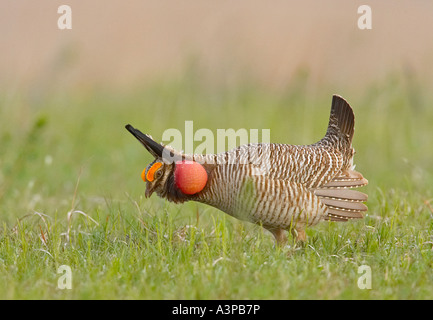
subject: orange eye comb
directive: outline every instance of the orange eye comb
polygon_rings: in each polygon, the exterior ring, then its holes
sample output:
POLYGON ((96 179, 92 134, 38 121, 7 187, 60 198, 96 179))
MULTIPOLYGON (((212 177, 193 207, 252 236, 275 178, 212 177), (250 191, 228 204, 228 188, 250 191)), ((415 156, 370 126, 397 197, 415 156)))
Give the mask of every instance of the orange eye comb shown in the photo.
POLYGON ((156 162, 147 172, 146 174, 146 170, 147 168, 142 171, 141 176, 144 182, 148 181, 152 182, 154 179, 154 174, 162 165, 162 163, 158 162, 156 162))
POLYGON ((145 183, 146 181, 146 176, 145 178, 146 169, 148 168, 146 168, 142 171, 141 176, 142 179, 145 183))

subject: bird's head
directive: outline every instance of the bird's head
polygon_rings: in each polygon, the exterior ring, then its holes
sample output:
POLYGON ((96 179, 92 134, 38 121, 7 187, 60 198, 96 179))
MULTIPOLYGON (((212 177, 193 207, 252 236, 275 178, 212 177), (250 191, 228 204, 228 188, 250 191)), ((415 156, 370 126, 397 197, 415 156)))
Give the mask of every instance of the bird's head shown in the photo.
POLYGON ((185 156, 168 147, 166 147, 154 141, 150 136, 145 134, 129 125, 125 128, 135 136, 142 144, 155 158, 142 172, 141 177, 146 183, 145 197, 150 197, 154 192, 159 196, 173 202, 183 202, 191 199, 205 188, 208 178, 208 173, 203 165, 191 160, 186 159, 185 156))

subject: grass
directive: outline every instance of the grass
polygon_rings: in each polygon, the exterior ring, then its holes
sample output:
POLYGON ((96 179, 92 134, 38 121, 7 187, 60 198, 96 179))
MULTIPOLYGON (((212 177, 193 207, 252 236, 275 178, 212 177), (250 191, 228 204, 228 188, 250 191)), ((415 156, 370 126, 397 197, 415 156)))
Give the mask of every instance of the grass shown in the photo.
POLYGON ((252 84, 229 88, 211 88, 199 83, 192 77, 176 81, 144 85, 125 93, 100 90, 68 93, 52 92, 10 94, 0 97, 0 287, 0 298, 9 299, 433 299, 433 217, 431 128, 433 122, 432 97, 397 75, 392 75, 361 92, 327 89, 312 95, 304 78, 298 79, 283 93, 259 88, 252 84), (259 227, 238 221, 213 208, 195 203, 174 205, 157 198, 145 199, 140 172, 152 158, 123 128, 128 122, 159 139, 166 128, 178 128, 182 133, 185 120, 194 120, 194 129, 208 128, 215 132, 219 128, 271 128, 271 141, 298 144, 311 143, 321 138, 326 128, 331 98, 333 92, 342 93, 354 107, 356 118, 355 147, 357 168, 371 183, 362 190, 369 194, 369 211, 364 220, 341 224, 323 223, 307 231, 309 239, 304 247, 291 245, 283 249, 275 248, 272 236, 259 227), (358 287, 358 266, 371 266, 372 288, 363 290, 358 287), (72 289, 58 289, 60 275, 57 271, 61 265, 69 265, 72 271, 72 289))

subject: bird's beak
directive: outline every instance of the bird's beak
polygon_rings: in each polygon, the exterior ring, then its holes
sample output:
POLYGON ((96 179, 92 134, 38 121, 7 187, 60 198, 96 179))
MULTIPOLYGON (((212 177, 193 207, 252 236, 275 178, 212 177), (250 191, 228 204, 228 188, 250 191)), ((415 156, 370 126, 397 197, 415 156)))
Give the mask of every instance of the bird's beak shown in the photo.
POLYGON ((153 194, 155 188, 155 184, 153 187, 150 183, 147 183, 145 194, 145 197, 148 198, 153 194))

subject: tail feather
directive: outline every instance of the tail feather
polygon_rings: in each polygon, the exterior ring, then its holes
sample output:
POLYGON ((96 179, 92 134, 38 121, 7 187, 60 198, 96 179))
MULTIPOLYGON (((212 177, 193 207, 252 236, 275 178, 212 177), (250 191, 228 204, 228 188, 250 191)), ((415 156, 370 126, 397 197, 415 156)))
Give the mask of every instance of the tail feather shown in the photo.
POLYGON ((327 135, 336 135, 347 140, 351 143, 354 133, 354 114, 352 109, 345 99, 338 95, 333 95, 330 117, 326 136, 327 135))
POLYGON ((348 103, 341 96, 333 95, 332 103, 328 126, 327 131, 323 139, 322 139, 316 144, 335 148, 339 150, 343 153, 346 160, 349 163, 354 151, 352 147, 352 141, 354 133, 354 114, 352 109, 348 103))

